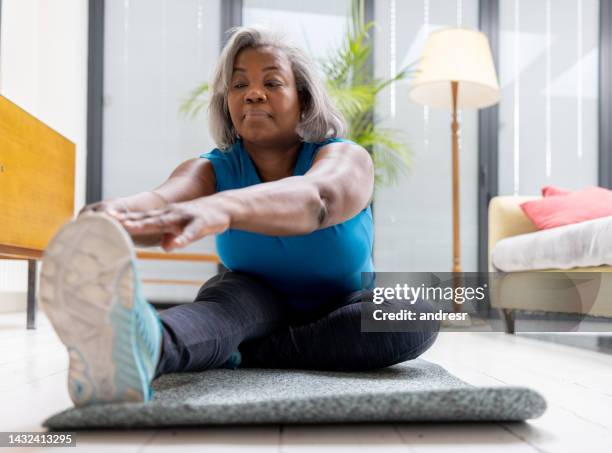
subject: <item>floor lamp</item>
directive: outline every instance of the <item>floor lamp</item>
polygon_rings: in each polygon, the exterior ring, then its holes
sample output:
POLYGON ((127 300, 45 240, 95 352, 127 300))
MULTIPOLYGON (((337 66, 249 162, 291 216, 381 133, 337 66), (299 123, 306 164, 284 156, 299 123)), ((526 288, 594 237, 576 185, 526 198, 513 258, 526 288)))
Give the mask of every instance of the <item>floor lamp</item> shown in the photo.
POLYGON ((459 126, 457 119, 457 109, 488 107, 497 103, 500 97, 499 86, 488 39, 482 32, 464 28, 448 28, 430 33, 409 92, 409 98, 415 102, 437 108, 451 109, 452 113, 451 131, 452 135, 452 195, 453 217, 453 259, 452 272, 461 272, 460 237, 460 217, 459 142, 458 138, 459 126))

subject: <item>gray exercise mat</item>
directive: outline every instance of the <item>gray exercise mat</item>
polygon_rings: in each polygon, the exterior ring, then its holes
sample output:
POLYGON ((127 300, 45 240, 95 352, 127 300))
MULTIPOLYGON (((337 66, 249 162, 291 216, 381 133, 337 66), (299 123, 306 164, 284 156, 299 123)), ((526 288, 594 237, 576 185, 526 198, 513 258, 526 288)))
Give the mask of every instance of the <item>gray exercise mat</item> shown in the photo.
POLYGON ((546 410, 546 402, 540 394, 528 388, 515 386, 493 387, 472 386, 450 374, 442 367, 418 358, 387 368, 369 372, 334 372, 303 370, 252 369, 218 369, 195 373, 179 373, 161 376, 153 383, 154 399, 148 403, 115 403, 68 409, 47 419, 44 426, 54 429, 109 428, 133 428, 230 424, 305 423, 336 423, 402 421, 519 421, 539 417, 546 410))

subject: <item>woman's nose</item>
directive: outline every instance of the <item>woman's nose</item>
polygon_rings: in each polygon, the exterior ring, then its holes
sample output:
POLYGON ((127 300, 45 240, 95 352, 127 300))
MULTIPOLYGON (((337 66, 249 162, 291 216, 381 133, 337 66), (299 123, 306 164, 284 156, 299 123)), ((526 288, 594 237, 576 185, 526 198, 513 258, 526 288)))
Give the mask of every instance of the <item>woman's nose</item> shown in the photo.
POLYGON ((266 97, 262 90, 258 89, 251 89, 247 94, 244 100, 248 103, 259 102, 263 102, 266 98, 266 97))

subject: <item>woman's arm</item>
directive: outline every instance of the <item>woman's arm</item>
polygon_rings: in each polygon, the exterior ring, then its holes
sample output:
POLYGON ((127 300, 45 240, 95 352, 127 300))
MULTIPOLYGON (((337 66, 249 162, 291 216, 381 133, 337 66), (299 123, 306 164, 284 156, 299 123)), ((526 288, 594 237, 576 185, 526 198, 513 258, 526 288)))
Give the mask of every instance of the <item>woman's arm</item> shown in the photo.
POLYGON ((278 236, 307 234, 321 228, 325 228, 342 222, 356 215, 368 205, 372 197, 374 177, 372 161, 366 150, 360 146, 349 143, 334 143, 321 147, 309 171, 303 176, 296 176, 235 190, 226 191, 216 194, 213 198, 218 198, 228 212, 232 228, 278 236))
MULTIPOLYGON (((134 195, 106 200, 85 206, 78 215, 88 211, 101 211, 117 218, 122 214, 133 212, 145 212, 163 208, 169 204, 187 201, 214 194, 216 190, 215 186, 216 182, 212 164, 206 158, 195 158, 184 162, 177 167, 163 184, 153 190, 139 193, 134 195)), ((132 234, 132 238, 136 245, 143 246, 152 246, 161 245, 163 238, 163 233, 153 233, 151 234, 132 234)))
POLYGON ((294 176, 241 189, 225 191, 215 195, 208 200, 202 199, 201 208, 205 210, 211 203, 218 204, 228 215, 231 228, 277 236, 306 234, 318 229, 325 214, 325 204, 319 193, 315 184, 304 176, 294 176))
POLYGON ((370 203, 373 191, 374 175, 372 161, 366 150, 357 145, 346 143, 334 143, 322 147, 315 159, 311 168, 304 176, 296 176, 239 189, 225 191, 185 203, 172 204, 163 209, 145 213, 124 214, 122 221, 127 230, 133 234, 164 232, 171 236, 162 246, 167 250, 177 247, 182 247, 206 235, 221 233, 230 227, 270 235, 298 235, 305 234, 340 223, 354 216, 370 203))
MULTIPOLYGON (((167 203, 175 203, 192 200, 198 198, 211 195, 216 192, 216 180, 212 164, 208 159, 202 158, 195 158, 184 162, 178 166, 164 183, 152 191, 164 199, 167 203)), ((141 209, 142 210, 156 209, 155 208, 141 209)))

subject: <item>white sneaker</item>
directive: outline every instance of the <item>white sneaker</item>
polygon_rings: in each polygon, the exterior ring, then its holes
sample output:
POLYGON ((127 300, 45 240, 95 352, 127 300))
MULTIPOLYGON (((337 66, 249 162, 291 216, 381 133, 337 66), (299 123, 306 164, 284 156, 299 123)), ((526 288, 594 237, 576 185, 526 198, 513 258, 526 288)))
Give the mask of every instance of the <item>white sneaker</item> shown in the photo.
POLYGON ((107 402, 146 402, 152 398, 151 381, 155 373, 161 350, 161 323, 155 309, 142 297, 136 271, 134 248, 130 237, 118 221, 104 214, 86 213, 61 228, 49 244, 43 256, 40 286, 40 298, 44 309, 60 338, 68 349, 70 361, 68 384, 70 396, 76 406, 107 402))

